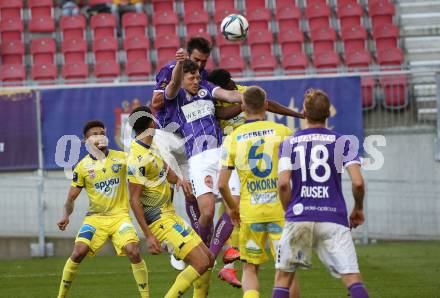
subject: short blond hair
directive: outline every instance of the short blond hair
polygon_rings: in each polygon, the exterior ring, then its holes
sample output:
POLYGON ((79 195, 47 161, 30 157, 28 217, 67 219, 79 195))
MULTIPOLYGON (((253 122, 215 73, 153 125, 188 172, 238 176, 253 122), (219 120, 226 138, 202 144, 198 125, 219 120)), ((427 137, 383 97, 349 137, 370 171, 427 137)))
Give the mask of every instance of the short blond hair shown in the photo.
POLYGON ((250 86, 246 88, 246 90, 243 95, 243 99, 245 107, 251 112, 260 112, 266 109, 265 105, 266 97, 266 92, 261 87, 257 86, 250 86))
POLYGON ((323 91, 319 89, 310 89, 306 91, 304 97, 304 101, 305 115, 306 119, 316 122, 324 123, 330 115, 330 107, 331 105, 327 94, 323 91))

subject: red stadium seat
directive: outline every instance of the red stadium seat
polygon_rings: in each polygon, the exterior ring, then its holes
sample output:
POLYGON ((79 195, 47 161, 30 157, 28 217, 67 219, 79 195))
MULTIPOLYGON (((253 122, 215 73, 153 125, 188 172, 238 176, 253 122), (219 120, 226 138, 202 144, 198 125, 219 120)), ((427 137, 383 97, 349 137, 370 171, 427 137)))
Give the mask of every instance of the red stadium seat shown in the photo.
POLYGON ((361 18, 363 14, 363 9, 361 5, 355 2, 353 3, 349 3, 343 4, 339 3, 338 6, 337 11, 337 15, 339 19, 340 25, 341 30, 348 27, 358 26, 361 25, 361 18))
POLYGON ((88 1, 90 6, 93 6, 94 5, 106 3, 111 4, 113 3, 113 0, 90 0, 88 1))
POLYGON ((84 31, 86 28, 86 20, 84 16, 82 15, 77 15, 75 16, 62 16, 60 20, 60 25, 62 33, 63 38, 64 40, 71 39, 83 39, 84 37, 84 31))
POLYGON ((400 69, 404 61, 404 58, 402 50, 398 48, 392 48, 388 49, 382 50, 377 53, 377 61, 380 66, 383 67, 390 69, 400 69))
POLYGON ((246 5, 246 10, 249 10, 257 8, 263 8, 265 7, 266 1, 264 0, 247 0, 245 1, 246 5))
POLYGON ((96 63, 94 72, 95 76, 99 79, 114 78, 119 76, 120 72, 120 67, 118 63, 114 61, 101 61, 101 62, 96 63))
POLYGON ((369 10, 369 14, 371 18, 373 27, 378 26, 380 26, 393 23, 393 17, 395 13, 395 7, 393 3, 387 0, 378 0, 376 1, 372 1, 368 4, 369 10))
POLYGON ((251 30, 248 37, 247 41, 250 46, 252 55, 270 54, 271 52, 271 47, 273 43, 273 33, 267 30, 251 30))
POLYGON ((303 33, 300 29, 293 27, 290 29, 285 31, 281 31, 278 36, 278 40, 281 47, 281 51, 283 55, 302 52, 303 46, 304 37, 303 33))
POLYGON ((261 55, 256 55, 251 57, 251 67, 253 71, 258 72, 263 72, 267 74, 268 72, 273 73, 276 67, 277 63, 275 57, 274 57, 270 54, 268 55, 265 54, 261 55))
POLYGON ((276 13, 275 17, 278 22, 279 28, 279 32, 283 32, 284 30, 288 30, 294 27, 296 28, 300 28, 301 12, 299 8, 293 5, 288 5, 290 6, 283 6, 277 7, 276 13))
POLYGON ((148 60, 149 39, 144 36, 140 37, 136 36, 128 39, 124 40, 124 50, 126 51, 127 57, 127 61, 144 60, 148 60))
POLYGON ((341 38, 343 42, 345 52, 348 53, 354 51, 361 50, 365 49, 365 45, 367 38, 367 32, 365 28, 361 26, 356 26, 352 27, 346 27, 342 29, 341 34, 341 38))
POLYGON ((185 14, 184 18, 184 22, 186 26, 188 38, 190 35, 191 37, 197 35, 205 35, 203 36, 209 35, 208 30, 209 16, 207 12, 202 10, 194 10, 194 11, 186 13, 185 14))
POLYGON ((194 11, 205 11, 204 2, 205 1, 195 0, 185 0, 184 2, 183 0, 185 15, 190 13, 194 11))
POLYGON ((369 66, 371 62, 371 55, 369 51, 365 50, 362 49, 357 51, 351 52, 345 54, 345 63, 351 71, 352 70, 360 70, 367 71, 369 66))
POLYGON ((325 27, 329 27, 330 8, 325 4, 317 3, 313 3, 308 5, 305 9, 305 14, 306 18, 308 21, 310 30, 313 30, 325 27))
POLYGON ((313 44, 313 52, 318 53, 330 51, 330 52, 334 51, 335 44, 336 38, 336 33, 334 29, 329 27, 324 27, 316 29, 315 29, 311 31, 311 40, 313 44))
POLYGON ((222 35, 218 35, 216 40, 217 46, 218 47, 220 52, 220 56, 226 56, 230 55, 231 56, 236 56, 234 55, 240 56, 240 48, 242 44, 241 42, 231 42, 226 40, 222 35))
POLYGON ((219 31, 219 26, 220 26, 223 19, 227 16, 231 14, 240 14, 240 12, 238 10, 234 9, 223 9, 221 10, 216 10, 215 14, 214 15, 214 20, 217 26, 217 27, 219 31))
POLYGON ((389 76, 384 76, 380 78, 380 83, 384 91, 384 99, 383 104, 386 108, 395 109, 400 109, 406 107, 408 104, 408 95, 407 84, 408 84, 406 75, 387 75, 389 76))
POLYGON ((247 19, 252 30, 268 30, 269 28, 269 23, 271 19, 271 11, 268 9, 264 7, 257 7, 259 8, 247 9, 246 14, 246 19, 247 19))
POLYGON ((65 64, 63 67, 62 74, 64 79, 68 80, 83 81, 87 79, 88 75, 88 67, 86 64, 82 63, 74 63, 70 64, 65 64))
POLYGON ((163 0, 152 0, 153 8, 154 12, 153 15, 158 12, 168 11, 171 12, 173 11, 173 2, 175 1, 163 0))
POLYGON ((0 79, 3 83, 5 85, 21 85, 21 82, 25 80, 26 76, 25 66, 21 65, 2 65, 0 68, 0 79))
POLYGON ((51 0, 28 0, 28 5, 30 9, 31 13, 31 19, 43 17, 50 18, 54 17, 53 16, 53 1, 51 0))
POLYGON ((323 52, 321 53, 316 53, 312 56, 314 56, 314 63, 318 71, 318 73, 335 73, 336 69, 339 65, 340 61, 338 54, 334 52, 323 52))
POLYGON ((114 37, 116 32, 115 30, 117 26, 115 17, 112 14, 108 13, 99 13, 99 14, 92 16, 90 21, 90 25, 93 32, 94 38, 95 39, 101 38, 104 37, 114 37))
POLYGON ((147 16, 145 13, 140 13, 131 12, 127 13, 124 13, 122 17, 122 27, 124 28, 124 32, 125 38, 129 38, 135 36, 146 36, 145 31, 148 25, 148 21, 147 16))
POLYGON ((151 65, 149 61, 147 60, 132 60, 134 61, 129 61, 126 65, 126 72, 129 77, 145 77, 150 75, 151 73, 151 65))
POLYGON ((235 5, 234 0, 214 0, 215 13, 217 14, 219 11, 228 10, 235 10, 235 5))
POLYGON ((23 64, 23 60, 25 52, 25 48, 24 44, 20 41, 6 41, 1 44, 1 61, 3 65, 19 65, 23 64))
POLYGON ((50 16, 38 16, 40 17, 35 17, 30 20, 29 23, 29 31, 32 33, 51 33, 55 31, 55 24, 54 19, 50 16))
POLYGON ((157 55, 158 65, 162 66, 171 60, 174 60, 176 51, 180 46, 180 41, 178 37, 174 34, 175 35, 170 35, 158 36, 155 40, 155 46, 157 51, 157 55))
POLYGON ((56 44, 54 39, 50 38, 39 38, 31 40, 30 52, 32 56, 33 64, 50 64, 54 63, 54 56, 56 52, 56 44))
POLYGON ((21 11, 23 7, 24 3, 24 1, 20 0, 2 0, 4 1, 0 1, 0 16, 2 20, 5 19, 21 19, 22 17, 21 11))
POLYGON ((84 63, 87 51, 87 43, 82 39, 67 39, 69 40, 64 40, 62 44, 62 52, 64 55, 64 64, 84 63))
POLYGON ((22 20, 18 19, 2 19, 0 25, 1 38, 2 42, 9 41, 22 41, 22 35, 24 28, 22 20))
POLYGON ((107 61, 116 61, 116 56, 118 48, 118 43, 116 39, 112 37, 104 37, 99 39, 98 39, 93 42, 93 50, 95 54, 95 60, 98 64, 98 62, 107 61))
POLYGON ((278 0, 276 1, 275 2, 277 11, 280 7, 292 6, 295 6, 295 1, 293 0, 278 0))
POLYGON ((398 41, 399 35, 399 31, 398 27, 392 24, 385 24, 387 25, 379 26, 375 26, 373 29, 373 37, 375 40, 376 46, 376 50, 379 51, 390 48, 394 48, 398 46, 397 39, 398 41))
POLYGON ((155 28, 156 36, 156 37, 161 35, 176 34, 176 30, 179 20, 178 22, 178 17, 176 13, 172 11, 161 11, 153 14, 153 23, 155 28))
POLYGON ((339 7, 339 5, 343 5, 351 3, 357 3, 358 0, 336 0, 336 3, 339 7))
POLYGON ((282 65, 284 69, 286 72, 291 73, 304 74, 308 64, 307 56, 303 53, 299 52, 300 53, 295 53, 284 55, 283 53, 282 58, 282 65))
POLYGON ((245 67, 245 64, 242 57, 240 56, 221 56, 219 65, 233 74, 242 74, 243 71, 245 67))
POLYGON ((57 79, 57 66, 54 64, 35 64, 32 66, 31 75, 33 80, 36 81, 53 81, 57 79))
POLYGON ((366 76, 368 77, 361 77, 361 82, 362 102, 362 108, 366 110, 374 108, 376 104, 375 100, 374 91, 376 83, 375 79, 370 76, 366 76))

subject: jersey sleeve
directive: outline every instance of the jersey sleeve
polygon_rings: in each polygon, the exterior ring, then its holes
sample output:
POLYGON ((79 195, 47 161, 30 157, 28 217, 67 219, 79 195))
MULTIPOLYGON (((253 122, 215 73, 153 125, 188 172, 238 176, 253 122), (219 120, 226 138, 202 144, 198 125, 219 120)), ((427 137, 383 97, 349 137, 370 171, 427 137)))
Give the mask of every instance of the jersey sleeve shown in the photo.
POLYGON ((358 142, 355 142, 349 138, 345 142, 343 158, 343 167, 347 167, 352 164, 361 164, 358 148, 358 142))
POLYGON ((128 159, 127 166, 127 178, 130 183, 138 184, 141 185, 145 185, 146 179, 146 175, 147 171, 146 164, 143 160, 144 159, 139 160, 139 159, 132 155, 130 155, 128 159))
POLYGON ((224 139, 223 144, 221 150, 221 164, 222 168, 234 169, 235 167, 235 148, 232 135, 229 135, 224 139))
POLYGON ((153 92, 164 92, 166 87, 170 81, 171 79, 172 69, 171 69, 167 66, 165 67, 163 67, 156 76, 156 84, 153 92))
POLYGON ((284 140, 284 141, 280 143, 279 151, 278 172, 279 173, 283 172, 284 171, 292 171, 293 169, 293 163, 295 159, 293 148, 293 146, 290 141, 289 137, 284 140))
POLYGON ((73 175, 71 185, 73 187, 83 188, 85 185, 85 176, 84 174, 80 163, 78 163, 75 167, 73 171, 73 175))

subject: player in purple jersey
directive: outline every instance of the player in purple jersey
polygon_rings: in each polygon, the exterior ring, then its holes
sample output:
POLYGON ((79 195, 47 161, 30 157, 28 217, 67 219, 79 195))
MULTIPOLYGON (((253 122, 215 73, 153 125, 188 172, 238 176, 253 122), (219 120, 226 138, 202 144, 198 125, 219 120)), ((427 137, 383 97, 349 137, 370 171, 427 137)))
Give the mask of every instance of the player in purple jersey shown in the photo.
POLYGON ((355 228, 364 222, 363 203, 365 189, 360 167, 357 139, 334 132, 325 128, 326 121, 330 114, 330 102, 326 94, 319 90, 309 90, 304 97, 304 111, 306 119, 307 128, 296 133, 280 145, 280 150, 278 190, 285 213, 286 222, 277 252, 275 285, 272 298, 284 298, 289 297, 289 288, 297 267, 311 267, 311 249, 315 249, 320 259, 329 270, 333 276, 340 278, 349 291, 352 298, 365 298, 369 296, 362 282, 350 228, 355 228), (341 175, 343 168, 347 170, 352 182, 352 188, 355 204, 348 221, 346 207, 341 185, 341 175))

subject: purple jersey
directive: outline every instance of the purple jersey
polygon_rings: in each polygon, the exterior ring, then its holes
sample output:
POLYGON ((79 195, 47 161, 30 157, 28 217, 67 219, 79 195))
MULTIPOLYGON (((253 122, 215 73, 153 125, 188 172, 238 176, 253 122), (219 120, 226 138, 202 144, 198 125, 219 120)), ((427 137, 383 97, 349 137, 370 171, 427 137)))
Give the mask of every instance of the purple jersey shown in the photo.
POLYGON ((178 94, 174 99, 170 99, 165 96, 165 106, 167 114, 175 122, 180 126, 178 130, 186 140, 185 145, 186 155, 188 159, 197 154, 209 149, 217 148, 221 145, 222 139, 222 132, 215 114, 215 110, 213 92, 216 87, 210 84, 200 86, 197 94, 193 96, 188 93, 182 87, 179 91, 178 94))
MULTIPOLYGON (((163 92, 168 84, 171 80, 173 70, 176 64, 176 61, 172 61, 168 63, 168 64, 161 68, 159 72, 156 76, 156 84, 153 92, 163 92)), ((164 127, 173 121, 171 115, 167 114, 166 108, 163 106, 159 111, 158 109, 156 116, 158 121, 162 127, 164 127)), ((206 79, 208 72, 204 69, 200 71, 201 80, 201 84, 205 85, 206 79)))
POLYGON ((280 146, 280 152, 279 171, 292 170, 291 180, 292 184, 292 197, 288 205, 285 216, 287 221, 298 221, 331 222, 348 226, 347 211, 342 191, 341 174, 343 168, 354 163, 360 164, 358 153, 358 144, 353 136, 345 136, 324 128, 310 128, 298 132, 284 141, 280 146))

